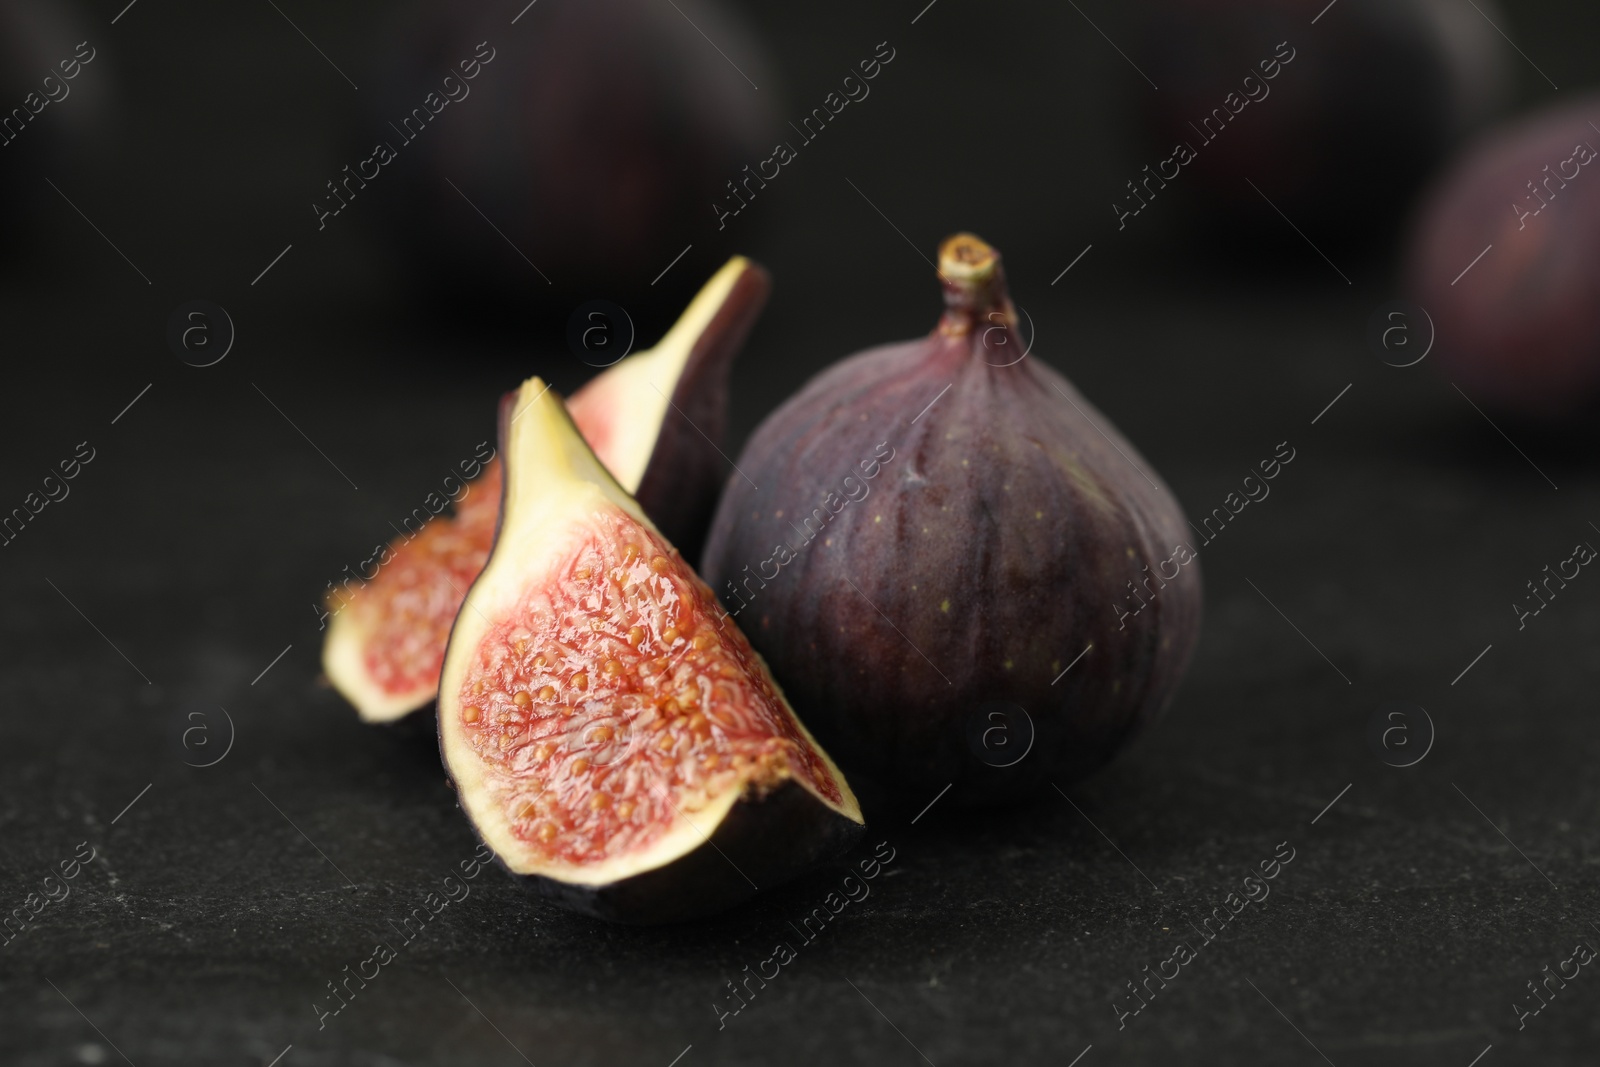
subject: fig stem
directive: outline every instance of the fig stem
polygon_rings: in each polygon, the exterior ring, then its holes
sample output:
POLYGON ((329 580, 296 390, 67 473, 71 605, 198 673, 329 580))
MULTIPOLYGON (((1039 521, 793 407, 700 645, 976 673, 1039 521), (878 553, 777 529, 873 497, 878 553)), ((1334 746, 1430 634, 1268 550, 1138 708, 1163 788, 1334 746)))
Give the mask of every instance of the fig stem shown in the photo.
POLYGON ((946 310, 940 321, 939 331, 946 336, 963 336, 972 332, 975 325, 1004 325, 1015 328, 1018 320, 1009 296, 999 252, 974 234, 963 232, 947 238, 940 245, 938 270, 943 288, 946 310))

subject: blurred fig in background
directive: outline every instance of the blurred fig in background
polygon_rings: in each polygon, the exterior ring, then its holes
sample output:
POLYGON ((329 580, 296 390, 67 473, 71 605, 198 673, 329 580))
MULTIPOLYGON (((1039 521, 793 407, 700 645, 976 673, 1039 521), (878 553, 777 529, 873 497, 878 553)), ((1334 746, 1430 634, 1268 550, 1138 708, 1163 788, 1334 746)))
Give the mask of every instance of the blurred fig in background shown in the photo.
POLYGON ((651 283, 690 242, 708 242, 719 228, 712 205, 781 138, 771 105, 775 90, 761 47, 725 7, 710 0, 586 0, 576 3, 540 3, 520 12, 504 3, 407 4, 387 38, 363 136, 392 144, 397 157, 372 186, 388 236, 401 250, 411 281, 471 312, 541 303, 563 307, 598 296, 624 301, 635 314, 660 305, 665 315, 680 306, 700 272, 690 269, 652 289, 651 283))
MULTIPOLYGON (((1150 172, 1194 189, 1204 203, 1196 222, 1208 235, 1244 227, 1298 241, 1272 204, 1315 241, 1352 246, 1385 234, 1404 216, 1416 191, 1460 139, 1500 109, 1508 87, 1503 40, 1484 16, 1501 17, 1490 0, 1478 0, 1477 9, 1462 0, 1339 0, 1325 9, 1305 0, 1158 0, 1149 8, 1143 48, 1136 54, 1159 89, 1145 94, 1150 172)), ((1145 188, 1143 171, 1133 183, 1147 201, 1160 182, 1145 188)))
POLYGON ((1435 358, 1455 382, 1481 405, 1536 418, 1568 416, 1600 396, 1600 139, 1600 95, 1589 96, 1518 119, 1484 137, 1446 175, 1420 211, 1406 265, 1410 291, 1432 319, 1436 330, 1435 358))
POLYGON ((108 95, 105 90, 108 61, 97 46, 104 43, 98 35, 87 30, 75 4, 35 0, 0 0, 0 259, 14 256, 37 236, 33 231, 52 200, 69 213, 46 179, 70 186, 86 159, 86 151, 100 130, 108 95))

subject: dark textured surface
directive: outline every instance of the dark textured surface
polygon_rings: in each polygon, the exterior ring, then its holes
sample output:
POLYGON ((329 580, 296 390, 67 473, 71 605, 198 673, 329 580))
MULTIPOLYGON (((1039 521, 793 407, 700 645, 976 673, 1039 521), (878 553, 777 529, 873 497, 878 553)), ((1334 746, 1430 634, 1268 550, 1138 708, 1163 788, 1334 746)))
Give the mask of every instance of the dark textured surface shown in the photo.
MULTIPOLYGON (((1106 139, 1125 100, 1149 89, 1079 16, 942 0, 911 27, 917 4, 864 14, 841 4, 764 14, 797 111, 886 36, 901 50, 873 92, 754 206, 674 268, 690 287, 733 250, 751 251, 774 271, 774 300, 734 378, 733 441, 827 360, 926 328, 938 294, 920 252, 967 226, 1005 251, 1016 297, 1038 326, 1037 354, 1071 377, 1161 471, 1192 516, 1211 510, 1282 440, 1298 449, 1295 462, 1204 551, 1207 610, 1197 657, 1166 720, 1137 748, 1069 795, 984 814, 898 797, 906 813, 875 819, 853 860, 888 840, 895 860, 809 944, 791 928, 841 884, 844 868, 823 871, 710 923, 651 931, 607 926, 538 904, 491 867, 404 947, 391 929, 474 853, 424 722, 369 729, 319 680, 316 599, 492 431, 494 396, 534 371, 569 390, 587 370, 524 322, 501 334, 424 320, 392 297, 387 263, 349 227, 316 234, 304 205, 348 153, 326 112, 348 88, 273 10, 142 1, 111 27, 119 2, 92 8, 106 66, 130 82, 101 167, 51 177, 154 283, 146 282, 48 188, 34 217, 49 246, 11 263, 0 301, 6 388, 0 425, 0 509, 15 506, 85 439, 96 458, 0 555, 4 717, 0 732, 0 893, 11 910, 84 840, 98 856, 0 955, 0 1060, 12 1065, 269 1063, 402 1064, 862 1064, 1049 1063, 1120 1063, 1445 1064, 1571 1064, 1592 1064, 1600 1021, 1588 968, 1519 1032, 1512 1002, 1581 940, 1598 945, 1595 708, 1600 602, 1586 571, 1519 632, 1510 603, 1600 524, 1594 435, 1489 425, 1433 367, 1386 368, 1365 345, 1367 316, 1393 294, 1385 264, 1340 261, 1350 287, 1308 248, 1286 245, 1250 268, 1219 270, 1210 249, 1182 256, 1151 227, 1118 234, 1101 203, 1137 168, 1106 139), (1296 853, 1271 886, 1120 1032, 1113 1002, 1282 841, 1296 853), (206 371, 181 365, 162 339, 170 310, 197 295, 228 307, 241 335, 231 356, 206 371), (1371 712, 1392 698, 1424 704, 1439 732, 1429 757, 1406 771, 1383 766, 1365 741, 1371 712), (380 937, 400 950, 349 1006, 317 1027, 329 980, 368 957, 380 937), (784 939, 798 956, 735 1017, 723 983, 764 962, 784 939), (1055 287, 1049 282, 1089 242, 1096 247, 1055 287), (296 247, 256 286, 249 282, 289 242, 296 247)), ((1594 13, 1532 3, 1507 30, 1562 87, 1591 78, 1594 13)), ((360 56, 375 15, 369 4, 336 15, 294 5, 289 14, 336 59, 360 56)), ((1548 89, 1524 68, 1526 99, 1548 89)), ((1116 38, 1114 14, 1087 9, 1116 38)))

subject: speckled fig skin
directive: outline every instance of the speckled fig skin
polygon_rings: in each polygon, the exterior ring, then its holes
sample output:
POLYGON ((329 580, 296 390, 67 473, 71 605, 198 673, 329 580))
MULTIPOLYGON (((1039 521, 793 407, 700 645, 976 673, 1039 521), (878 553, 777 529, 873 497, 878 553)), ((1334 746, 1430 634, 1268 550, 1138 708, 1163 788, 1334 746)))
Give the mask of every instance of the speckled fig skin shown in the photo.
POLYGON ((1533 418, 1568 419, 1600 397, 1600 156, 1600 139, 1589 119, 1600 114, 1600 96, 1593 95, 1527 116, 1498 129, 1470 150, 1431 194, 1416 223, 1408 256, 1408 288, 1413 298, 1428 312, 1437 333, 1432 360, 1481 406, 1533 418))
MULTIPOLYGON (((1024 348, 994 250, 970 235, 957 235, 940 249, 948 311, 927 339, 869 349, 824 371, 757 428, 723 494, 701 571, 784 686, 797 712, 841 764, 890 785, 904 804, 924 802, 952 781, 954 799, 976 803, 1001 801, 1072 781, 1094 770, 1158 717, 1177 685, 1197 640, 1201 609, 1199 563, 1165 563, 1164 589, 1150 576, 1191 538, 1180 506, 1139 454, 1062 376, 1024 348), (1036 733, 1030 750, 1008 767, 980 758, 984 704, 1011 701, 1025 709, 1036 733), (1148 580, 1156 594, 1141 611, 1128 583, 1148 580), (817 507, 829 518, 818 533, 817 507)), ((1005 761, 1026 747, 1026 723, 1015 720, 1005 761)))

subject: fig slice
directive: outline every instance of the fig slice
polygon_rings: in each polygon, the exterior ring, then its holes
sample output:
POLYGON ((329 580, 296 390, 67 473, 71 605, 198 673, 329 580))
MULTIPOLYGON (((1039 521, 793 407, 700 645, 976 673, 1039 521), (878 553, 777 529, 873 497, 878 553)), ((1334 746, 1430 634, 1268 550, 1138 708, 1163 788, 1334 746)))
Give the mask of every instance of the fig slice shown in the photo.
MULTIPOLYGON (((625 357, 586 384, 567 402, 574 421, 606 467, 675 543, 697 557, 722 483, 722 457, 718 447, 726 421, 729 370, 771 290, 766 270, 742 257, 734 257, 705 285, 673 327, 654 348, 625 357)), ((500 460, 494 457, 461 497, 453 515, 438 515, 388 543, 376 573, 348 598, 330 596, 327 606, 332 615, 324 645, 323 666, 331 682, 367 722, 390 722, 428 705, 436 697, 440 667, 449 631, 468 588, 488 557, 498 519, 501 490, 500 460)))
POLYGON ((863 827, 859 805, 838 770, 797 718, 764 664, 706 586, 591 450, 555 394, 536 377, 501 403, 501 437, 505 479, 501 522, 492 552, 456 620, 443 663, 437 719, 441 752, 464 812, 504 866, 568 908, 611 920, 638 924, 679 921, 717 912, 842 851, 863 827))

